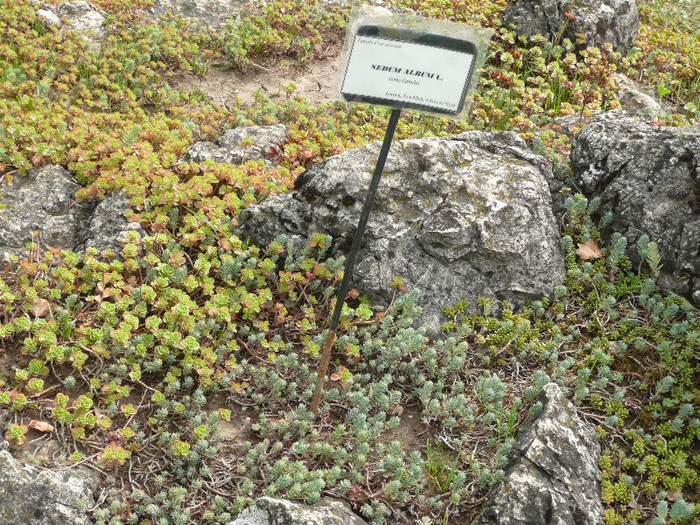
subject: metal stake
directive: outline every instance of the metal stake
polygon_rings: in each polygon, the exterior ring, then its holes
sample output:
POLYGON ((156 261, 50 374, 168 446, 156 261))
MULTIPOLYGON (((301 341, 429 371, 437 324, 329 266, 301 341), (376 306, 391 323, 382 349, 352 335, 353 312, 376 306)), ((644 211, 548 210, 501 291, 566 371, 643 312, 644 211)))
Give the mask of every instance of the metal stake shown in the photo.
POLYGON ((317 413, 321 395, 331 355, 331 351, 347 294, 349 290, 350 281, 365 229, 372 207, 399 117, 402 109, 392 109, 380 152, 370 185, 368 193, 363 206, 359 223, 355 233, 351 250, 345 265, 344 274, 329 327, 329 331, 323 347, 322 356, 318 371, 318 376, 311 406, 314 417, 317 413))

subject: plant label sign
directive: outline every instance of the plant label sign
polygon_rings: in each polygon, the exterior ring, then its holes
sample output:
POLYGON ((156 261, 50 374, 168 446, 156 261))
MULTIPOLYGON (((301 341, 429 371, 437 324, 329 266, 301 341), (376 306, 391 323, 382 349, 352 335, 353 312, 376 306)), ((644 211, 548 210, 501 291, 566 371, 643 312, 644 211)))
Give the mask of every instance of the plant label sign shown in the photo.
POLYGON ((426 33, 408 29, 384 28, 374 25, 364 25, 359 27, 352 40, 349 56, 340 87, 340 93, 345 100, 386 106, 399 109, 409 108, 447 115, 456 115, 462 112, 465 100, 475 67, 477 52, 477 46, 470 41, 437 34, 426 33))

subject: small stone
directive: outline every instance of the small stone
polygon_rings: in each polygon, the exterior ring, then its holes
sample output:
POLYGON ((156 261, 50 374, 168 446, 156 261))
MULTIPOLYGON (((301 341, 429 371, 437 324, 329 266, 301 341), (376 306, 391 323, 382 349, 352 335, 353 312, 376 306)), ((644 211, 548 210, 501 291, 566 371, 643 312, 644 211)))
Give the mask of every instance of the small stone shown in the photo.
POLYGON ((644 92, 644 88, 623 75, 617 73, 614 77, 619 87, 618 96, 623 109, 630 115, 635 116, 646 117, 652 119, 660 114, 661 110, 660 104, 648 93, 644 92))
POLYGON ((126 221, 125 213, 130 210, 129 201, 122 191, 118 191, 109 195, 96 206, 90 217, 86 233, 85 248, 92 247, 97 249, 98 255, 108 249, 113 251, 115 255, 119 254, 126 239, 128 232, 135 232, 140 239, 147 235, 138 223, 126 221))

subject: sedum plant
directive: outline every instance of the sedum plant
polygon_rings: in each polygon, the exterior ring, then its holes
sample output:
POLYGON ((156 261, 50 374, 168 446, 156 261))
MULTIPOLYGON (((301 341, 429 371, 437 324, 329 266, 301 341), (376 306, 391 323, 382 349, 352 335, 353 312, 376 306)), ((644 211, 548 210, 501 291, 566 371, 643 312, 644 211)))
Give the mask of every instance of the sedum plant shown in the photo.
MULTIPOLYGON (((128 235, 119 253, 75 253, 43 247, 32 236, 27 257, 0 266, 0 357, 13 361, 0 372, 0 409, 11 417, 4 434, 15 448, 31 437, 31 419, 50 422, 62 439, 62 454, 70 463, 108 470, 116 480, 103 506, 91 512, 96 524, 227 523, 262 494, 313 503, 326 495, 346 500, 371 523, 468 523, 505 474, 518 432, 542 411, 538 395, 549 381, 559 382, 584 418, 595 426, 603 447, 600 465, 606 523, 691 523, 698 518, 698 364, 700 326, 696 309, 681 297, 659 290, 659 247, 647 238, 634 246, 605 230, 613 217, 598 214, 599 203, 569 191, 561 222, 568 277, 551 298, 535 301, 520 311, 488 298, 446 306, 443 337, 432 343, 415 323, 417 290, 406 294, 399 276, 393 285, 397 295, 390 308, 374 308, 354 290, 344 311, 317 423, 309 409, 321 346, 343 262, 328 255, 329 237, 315 233, 301 252, 290 253, 283 237, 267 246, 252 246, 236 235, 237 214, 270 195, 288 190, 306 166, 380 138, 389 116, 385 109, 335 103, 312 106, 289 85, 277 95, 260 93, 251 106, 219 107, 195 91, 175 90, 168 81, 176 71, 202 76, 218 62, 242 71, 279 66, 304 68, 328 54, 343 36, 348 10, 280 0, 243 9, 221 34, 193 30, 180 18, 148 22, 138 13, 151 2, 94 0, 108 14, 106 39, 91 47, 77 33, 44 26, 30 0, 0 5, 0 184, 16 183, 34 167, 56 163, 70 170, 82 186, 77 200, 100 198, 122 189, 134 207, 128 218, 144 227, 148 236, 128 235), (240 125, 285 123, 289 139, 270 164, 251 162, 238 166, 210 162, 177 162, 189 145, 240 125), (582 260, 575 247, 591 241, 602 248, 600 258, 582 260), (632 266, 629 250, 637 250, 642 264, 632 266)), ((391 4, 427 16, 492 27, 496 31, 467 124, 408 113, 398 125, 397 138, 449 135, 470 129, 515 131, 550 160, 556 176, 566 182, 569 139, 551 127, 556 118, 619 107, 611 75, 619 70, 645 82, 658 82, 657 94, 678 107, 657 120, 657 126, 698 122, 697 71, 693 71, 694 41, 686 21, 661 21, 651 0, 641 2, 642 22, 637 50, 624 58, 606 49, 575 50, 572 42, 518 37, 498 21, 504 3, 397 0, 391 4)))

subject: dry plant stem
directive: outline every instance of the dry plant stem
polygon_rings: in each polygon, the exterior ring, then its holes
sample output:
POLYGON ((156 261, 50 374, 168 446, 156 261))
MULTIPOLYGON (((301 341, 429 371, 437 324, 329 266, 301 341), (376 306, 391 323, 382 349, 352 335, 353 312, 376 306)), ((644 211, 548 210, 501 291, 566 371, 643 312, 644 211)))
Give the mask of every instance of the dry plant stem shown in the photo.
POLYGON ((315 388, 314 395, 312 399, 311 408, 312 412, 316 417, 325 378, 327 373, 327 369, 330 361, 332 346, 336 336, 336 331, 332 330, 328 334, 323 347, 322 356, 318 371, 318 377, 315 388))

